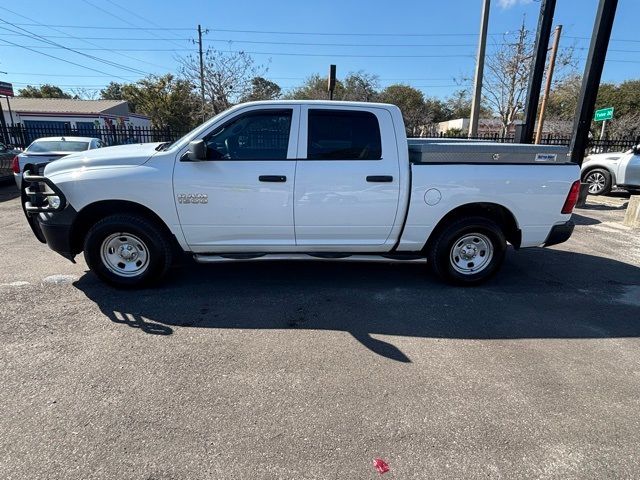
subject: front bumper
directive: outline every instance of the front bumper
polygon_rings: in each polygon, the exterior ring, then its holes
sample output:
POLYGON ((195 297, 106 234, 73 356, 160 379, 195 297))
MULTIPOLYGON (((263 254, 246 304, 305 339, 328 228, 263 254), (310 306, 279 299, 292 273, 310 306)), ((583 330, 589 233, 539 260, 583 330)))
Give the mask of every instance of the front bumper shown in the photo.
POLYGON ((71 233, 74 220, 77 216, 77 212, 70 204, 63 211, 55 213, 41 213, 36 217, 36 222, 41 232, 45 242, 51 249, 69 260, 73 261, 76 254, 73 251, 71 240, 71 233))
POLYGON ((71 230, 78 211, 68 204, 66 198, 60 189, 49 178, 29 173, 32 169, 37 171, 38 165, 27 165, 21 179, 21 203, 26 218, 34 234, 39 241, 48 245, 53 250, 72 261, 76 255, 72 252, 71 239, 71 230), (55 194, 60 200, 59 205, 54 208, 48 204, 48 199, 55 194))
POLYGON ((562 243, 568 240, 571 236, 574 230, 575 226, 573 221, 570 220, 564 223, 558 224, 553 226, 543 245, 545 247, 546 247, 562 243))

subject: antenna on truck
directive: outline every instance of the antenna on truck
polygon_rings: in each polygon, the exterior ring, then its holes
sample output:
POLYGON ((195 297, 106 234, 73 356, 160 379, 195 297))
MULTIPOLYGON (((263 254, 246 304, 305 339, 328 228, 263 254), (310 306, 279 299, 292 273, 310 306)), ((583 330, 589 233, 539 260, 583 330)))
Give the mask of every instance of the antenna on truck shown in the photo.
POLYGON ((336 65, 332 64, 331 64, 329 68, 328 84, 329 98, 331 100, 333 100, 333 97, 336 84, 336 65))

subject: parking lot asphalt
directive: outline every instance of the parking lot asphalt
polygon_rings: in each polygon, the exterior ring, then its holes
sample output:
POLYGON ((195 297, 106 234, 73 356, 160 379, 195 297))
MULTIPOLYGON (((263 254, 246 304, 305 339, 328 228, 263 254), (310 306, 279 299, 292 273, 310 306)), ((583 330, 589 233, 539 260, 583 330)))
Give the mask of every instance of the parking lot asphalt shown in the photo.
POLYGON ((128 292, 109 289, 88 272, 81 256, 75 266, 36 241, 25 222, 12 186, 0 187, 0 363, 2 367, 0 395, 0 478, 7 479, 361 479, 378 478, 371 461, 382 457, 390 466, 387 479, 508 478, 640 478, 640 232, 621 225, 625 197, 615 197, 608 203, 590 202, 574 216, 578 226, 571 240, 555 248, 509 251, 503 270, 488 284, 467 290, 441 284, 417 264, 251 263, 200 266, 187 263, 173 270, 170 280, 157 289, 128 292))

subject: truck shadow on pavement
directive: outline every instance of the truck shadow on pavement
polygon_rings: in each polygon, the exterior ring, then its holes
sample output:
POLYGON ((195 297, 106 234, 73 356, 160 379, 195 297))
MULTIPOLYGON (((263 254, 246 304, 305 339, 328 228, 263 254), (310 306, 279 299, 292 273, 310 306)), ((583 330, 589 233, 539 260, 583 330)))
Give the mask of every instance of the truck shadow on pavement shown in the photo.
POLYGON ((582 225, 586 226, 599 224, 603 223, 600 220, 587 216, 575 213, 574 212, 571 218, 577 226, 578 225, 582 225))
POLYGON ((279 329, 332 330, 348 332, 366 348, 391 360, 406 362, 412 361, 387 338, 383 340, 371 336, 376 335, 462 339, 581 338, 640 337, 640 268, 605 258, 551 249, 532 249, 515 253, 509 251, 503 270, 490 282, 475 288, 457 288, 442 284, 426 272, 426 266, 415 264, 373 264, 294 262, 193 265, 176 269, 168 282, 159 288, 132 292, 116 290, 106 286, 89 273, 74 283, 112 321, 154 335, 172 335, 174 327, 228 329, 279 329))

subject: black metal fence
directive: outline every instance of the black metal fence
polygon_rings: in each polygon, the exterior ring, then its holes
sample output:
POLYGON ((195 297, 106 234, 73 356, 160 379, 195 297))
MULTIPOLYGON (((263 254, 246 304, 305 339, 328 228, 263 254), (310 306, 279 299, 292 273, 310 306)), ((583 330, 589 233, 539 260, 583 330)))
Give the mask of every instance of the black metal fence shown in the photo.
POLYGON ((24 149, 35 139, 43 137, 67 137, 72 136, 96 138, 100 139, 108 146, 139 143, 174 141, 188 133, 189 129, 158 128, 134 126, 116 126, 108 127, 72 128, 68 125, 60 126, 53 125, 49 126, 38 126, 18 124, 7 127, 10 144, 18 148, 24 149))
MULTIPOLYGON (((588 154, 595 153, 622 152, 630 149, 635 145, 640 145, 640 136, 635 137, 614 138, 599 140, 590 138, 587 151, 588 154)), ((476 140, 481 140, 492 141, 502 143, 514 143, 514 135, 500 135, 496 133, 494 134, 483 134, 470 138, 476 140)), ((571 141, 571 137, 560 136, 556 136, 549 134, 542 137, 540 143, 544 145, 563 145, 568 146, 571 141)), ((449 135, 441 132, 436 138, 468 139, 469 137, 465 135, 449 135)))
MULTIPOLYGON (((53 126, 37 126, 19 124, 8 127, 9 143, 18 148, 25 149, 34 139, 51 136, 74 136, 100 138, 107 146, 139 143, 173 141, 188 133, 189 129, 164 128, 124 126, 98 127, 93 126, 80 129, 72 128, 68 124, 61 127, 53 126)), ((640 136, 638 137, 614 138, 602 140, 593 139, 589 141, 588 153, 601 153, 625 151, 636 145, 640 144, 640 136)), ((496 134, 482 134, 471 138, 474 139, 504 143, 514 143, 514 135, 501 135, 496 134)), ((549 134, 542 137, 541 144, 550 145, 569 145, 572 138, 564 136, 556 136, 549 134)), ((465 135, 449 135, 442 133, 435 137, 444 139, 448 138, 463 139, 469 138, 465 135)))

